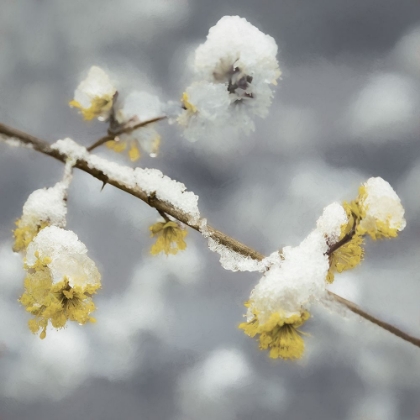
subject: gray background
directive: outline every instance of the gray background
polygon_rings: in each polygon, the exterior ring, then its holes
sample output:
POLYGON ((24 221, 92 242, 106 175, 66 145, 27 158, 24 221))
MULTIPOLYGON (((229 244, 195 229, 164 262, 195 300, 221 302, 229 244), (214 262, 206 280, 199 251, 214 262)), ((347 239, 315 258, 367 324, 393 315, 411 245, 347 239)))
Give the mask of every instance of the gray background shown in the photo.
MULTIPOLYGON (((69 136, 87 146, 106 130, 100 123, 85 123, 67 104, 84 71, 94 64, 106 67, 124 83, 125 89, 143 89, 159 94, 163 100, 178 99, 190 80, 189 64, 195 47, 204 40, 209 28, 223 15, 238 14, 277 40, 283 74, 268 118, 256 121, 256 132, 234 144, 232 153, 222 153, 217 141, 186 142, 177 127, 162 125, 163 149, 158 159, 143 157, 139 165, 158 168, 199 195, 201 212, 215 226, 266 254, 285 245, 296 245, 308 234, 326 204, 356 196, 358 185, 371 176, 382 176, 393 185, 406 207, 407 227, 398 239, 367 244, 365 261, 355 271, 340 275, 331 289, 414 335, 420 336, 420 190, 420 122, 420 5, 418 0, 239 0, 235 1, 195 0, 124 0, 117 2, 93 0, 0 0, 0 121, 52 141, 69 136)), ((23 272, 20 257, 11 253, 11 231, 26 199, 34 189, 53 185, 61 176, 61 165, 37 153, 0 144, 0 419, 132 419, 205 420, 210 419, 413 420, 420 416, 420 350, 335 306, 313 308, 313 317, 306 325, 306 358, 296 363, 273 361, 236 327, 245 312, 243 305, 259 274, 227 272, 220 267, 217 256, 207 251, 205 240, 195 232, 188 234, 188 251, 175 257, 149 257, 148 226, 156 220, 155 212, 137 200, 108 186, 100 193, 100 182, 77 172, 69 196, 68 227, 78 234, 103 274, 103 288, 96 300, 98 324, 82 327, 73 325, 40 341, 26 329, 27 316, 16 301, 22 291, 23 272)), ((127 160, 106 150, 97 150, 100 155, 128 164, 127 160)))

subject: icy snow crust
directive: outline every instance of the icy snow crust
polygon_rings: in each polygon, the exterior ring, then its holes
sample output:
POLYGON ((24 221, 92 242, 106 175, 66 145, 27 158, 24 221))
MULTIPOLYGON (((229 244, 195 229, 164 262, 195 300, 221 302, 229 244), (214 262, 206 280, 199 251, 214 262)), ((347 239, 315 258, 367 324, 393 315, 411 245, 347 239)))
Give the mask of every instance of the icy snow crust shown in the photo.
POLYGON ((68 138, 63 140, 59 140, 51 147, 72 158, 86 161, 89 167, 96 169, 104 173, 104 175, 131 189, 141 188, 148 196, 155 194, 157 198, 170 204, 176 209, 185 213, 189 216, 189 222, 196 224, 200 218, 200 213, 198 207, 198 196, 191 192, 187 191, 185 185, 166 176, 160 171, 156 169, 130 168, 111 162, 87 152, 86 148, 79 145, 72 140, 68 138))
POLYGON ((215 240, 210 237, 208 240, 208 245, 210 250, 219 254, 220 256, 220 263, 224 269, 229 270, 234 272, 239 271, 261 272, 266 269, 266 265, 261 261, 255 260, 248 256, 244 256, 236 252, 221 244, 215 240))
POLYGON ((47 264, 53 279, 53 284, 62 281, 64 277, 67 277, 71 286, 80 285, 95 284, 100 282, 100 274, 93 261, 87 255, 87 250, 84 244, 80 241, 75 233, 55 226, 51 226, 43 229, 28 246, 26 258, 26 264, 30 267, 36 263, 37 257, 41 258, 50 258, 51 262, 47 264))

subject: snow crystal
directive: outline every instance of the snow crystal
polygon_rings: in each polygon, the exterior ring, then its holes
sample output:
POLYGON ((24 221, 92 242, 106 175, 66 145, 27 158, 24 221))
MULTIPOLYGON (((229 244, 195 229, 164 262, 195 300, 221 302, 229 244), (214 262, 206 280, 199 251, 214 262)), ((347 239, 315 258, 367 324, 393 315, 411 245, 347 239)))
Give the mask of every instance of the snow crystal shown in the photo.
POLYGON ((136 168, 134 171, 137 185, 149 195, 149 196, 154 193, 159 200, 167 202, 177 209, 185 213, 189 216, 189 222, 195 224, 199 222, 200 214, 198 207, 198 199, 199 197, 192 192, 186 191, 185 185, 170 178, 157 169, 148 169, 136 168))
POLYGON ((26 259, 27 265, 31 267, 35 264, 37 257, 41 258, 48 258, 52 261, 47 264, 53 278, 54 283, 62 281, 64 277, 68 277, 70 286, 79 285, 92 284, 100 282, 100 275, 93 261, 87 255, 87 250, 84 244, 80 241, 75 233, 55 226, 49 226, 40 231, 40 232, 29 245, 27 250, 26 259))
POLYGON ((207 219, 205 218, 201 218, 198 223, 199 231, 205 238, 208 238, 211 234, 211 233, 208 227, 207 219))
POLYGON ((328 238, 329 242, 334 243, 338 241, 341 233, 341 226, 348 223, 348 218, 346 213, 342 205, 337 202, 335 202, 324 208, 323 213, 317 221, 317 229, 324 235, 328 238))
POLYGON ((90 154, 85 158, 89 168, 97 170, 101 172, 107 177, 130 189, 136 189, 137 184, 135 178, 134 169, 126 166, 121 165, 111 161, 109 161, 93 154, 90 154))
POLYGON ((366 209, 366 218, 370 217, 388 224, 393 229, 403 230, 406 226, 406 222, 404 218, 404 209, 398 196, 389 183, 380 177, 370 178, 363 185, 367 195, 363 200, 363 205, 366 209))
POLYGON ((210 237, 208 240, 208 245, 210 250, 219 254, 220 256, 220 263, 224 269, 229 270, 234 272, 238 271, 261 272, 265 270, 266 268, 265 264, 262 261, 256 260, 248 256, 244 256, 221 244, 215 240, 210 237))
POLYGON ((51 145, 51 149, 59 151, 61 154, 65 155, 71 159, 78 160, 86 160, 89 154, 86 149, 86 148, 80 145, 71 139, 70 138, 66 138, 62 140, 58 140, 51 145))
POLYGON ((67 189, 67 184, 64 182, 58 182, 54 187, 39 189, 30 194, 23 207, 23 214, 21 220, 21 225, 30 225, 35 222, 44 221, 50 224, 62 227, 66 226, 66 219, 67 209, 65 200, 67 189))

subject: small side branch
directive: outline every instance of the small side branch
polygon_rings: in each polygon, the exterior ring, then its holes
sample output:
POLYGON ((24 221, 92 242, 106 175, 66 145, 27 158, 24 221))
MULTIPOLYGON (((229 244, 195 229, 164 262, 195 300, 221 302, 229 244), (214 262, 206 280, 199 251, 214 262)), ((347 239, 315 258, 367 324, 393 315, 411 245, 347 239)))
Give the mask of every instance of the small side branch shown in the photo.
POLYGON ((99 139, 93 144, 87 148, 89 152, 109 141, 113 140, 120 135, 133 132, 135 130, 153 123, 163 120, 167 118, 166 116, 160 116, 155 118, 145 121, 139 123, 132 126, 122 128, 114 132, 109 131, 107 135, 99 139))

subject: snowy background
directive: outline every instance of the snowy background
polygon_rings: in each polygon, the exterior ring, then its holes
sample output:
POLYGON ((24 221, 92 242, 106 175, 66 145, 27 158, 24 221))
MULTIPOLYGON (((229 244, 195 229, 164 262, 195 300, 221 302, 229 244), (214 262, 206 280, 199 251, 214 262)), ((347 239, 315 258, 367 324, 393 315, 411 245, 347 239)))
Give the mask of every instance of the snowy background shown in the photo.
MULTIPOLYGON (((396 189, 406 209, 407 227, 398 239, 367 244, 365 262, 351 273, 338 275, 332 290, 360 304, 364 309, 420 337, 420 5, 419 0, 232 0, 122 0, 118 2, 94 0, 0 0, 0 121, 51 141, 69 136, 87 146, 105 133, 101 123, 86 123, 67 104, 84 71, 94 64, 107 68, 126 82, 128 88, 139 88, 176 101, 190 82, 189 64, 195 47, 205 40, 208 30, 224 15, 238 14, 275 38, 280 50, 279 59, 283 74, 268 118, 256 121, 256 132, 233 146, 230 154, 221 153, 218 141, 188 143, 174 126, 162 128, 163 144, 159 158, 142 157, 140 165, 160 169, 198 194, 201 213, 216 227, 266 254, 285 245, 296 245, 309 233, 327 203, 356 196, 358 184, 371 176, 382 176, 396 189)), ((69 196, 68 227, 78 234, 103 274, 103 289, 96 298, 98 324, 81 327, 74 324, 42 341, 27 330, 27 315, 16 301, 22 292, 23 271, 20 258, 11 252, 11 231, 28 195, 37 188, 51 186, 62 176, 62 165, 37 153, 0 144, 0 420, 76 419, 258 420, 414 420, 420 417, 420 350, 337 308, 317 308, 305 327, 307 352, 299 363, 272 360, 237 328, 245 311, 243 305, 259 274, 227 272, 220 267, 217 255, 207 251, 205 239, 191 230, 187 251, 174 257, 149 257, 148 226, 156 220, 156 212, 132 197, 108 186, 101 192, 101 183, 77 171, 69 196)), ((131 164, 108 150, 99 150, 100 155, 131 164)))

